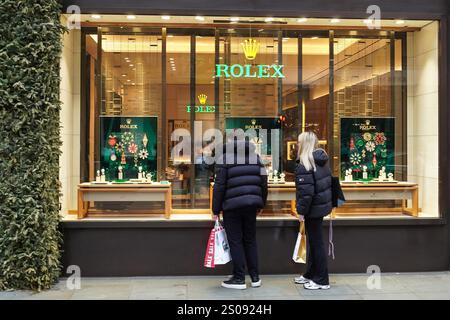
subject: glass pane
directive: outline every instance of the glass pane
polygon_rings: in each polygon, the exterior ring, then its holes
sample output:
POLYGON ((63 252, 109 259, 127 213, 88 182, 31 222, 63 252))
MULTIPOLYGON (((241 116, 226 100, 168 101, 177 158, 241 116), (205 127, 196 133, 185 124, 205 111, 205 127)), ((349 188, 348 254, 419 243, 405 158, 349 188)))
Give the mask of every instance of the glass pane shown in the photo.
POLYGON ((171 150, 178 143, 170 140, 175 129, 182 129, 189 133, 191 132, 190 113, 187 112, 187 107, 190 106, 190 66, 191 36, 178 35, 168 32, 167 39, 167 57, 166 61, 167 85, 166 93, 167 99, 167 111, 168 131, 166 136, 168 148, 168 166, 166 170, 167 179, 172 182, 173 203, 172 205, 175 209, 191 207, 190 187, 193 180, 191 166, 191 155, 182 153, 172 157, 171 150))

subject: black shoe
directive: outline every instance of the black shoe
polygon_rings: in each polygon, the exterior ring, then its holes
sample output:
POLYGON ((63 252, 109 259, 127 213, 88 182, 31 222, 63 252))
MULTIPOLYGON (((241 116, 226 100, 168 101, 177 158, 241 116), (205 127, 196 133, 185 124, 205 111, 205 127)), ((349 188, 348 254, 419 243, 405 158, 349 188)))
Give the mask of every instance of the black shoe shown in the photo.
POLYGON ((246 280, 237 279, 233 277, 231 279, 222 282, 222 287, 226 288, 233 289, 243 290, 247 288, 245 281, 246 280))
POLYGON ((251 286, 254 288, 260 287, 262 282, 259 277, 258 275, 254 276, 251 276, 251 286))

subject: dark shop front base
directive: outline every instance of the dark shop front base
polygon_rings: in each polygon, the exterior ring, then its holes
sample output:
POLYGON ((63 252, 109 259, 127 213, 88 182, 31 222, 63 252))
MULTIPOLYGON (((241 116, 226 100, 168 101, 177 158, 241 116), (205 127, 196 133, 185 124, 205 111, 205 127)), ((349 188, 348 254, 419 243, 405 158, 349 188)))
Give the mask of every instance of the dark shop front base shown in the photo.
MULTIPOLYGON (((93 221, 82 220, 62 222, 61 226, 64 235, 63 276, 70 265, 80 266, 81 276, 90 277, 206 275, 231 274, 231 263, 211 269, 203 267, 206 244, 212 225, 212 221, 93 221)), ((330 273, 365 273, 370 265, 380 266, 381 272, 416 272, 449 270, 449 253, 447 225, 440 219, 400 219, 379 221, 373 220, 333 220, 335 252, 336 258, 329 260, 330 273)), ((298 222, 291 220, 259 220, 257 233, 261 274, 280 274, 301 273, 304 269, 304 264, 297 264, 292 261, 292 254, 298 231, 298 222)), ((324 228, 324 240, 328 242, 328 221, 324 228)))

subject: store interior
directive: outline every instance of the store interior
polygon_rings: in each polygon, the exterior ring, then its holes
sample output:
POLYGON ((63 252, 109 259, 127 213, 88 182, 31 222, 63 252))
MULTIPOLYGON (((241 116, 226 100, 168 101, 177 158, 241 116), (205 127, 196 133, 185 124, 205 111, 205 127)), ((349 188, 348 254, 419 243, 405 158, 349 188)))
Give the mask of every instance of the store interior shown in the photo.
POLYGON ((437 146, 437 94, 438 42, 437 21, 382 20, 379 29, 368 28, 369 21, 343 19, 283 18, 82 15, 82 29, 72 31, 66 36, 62 62, 63 94, 62 124, 71 128, 71 134, 63 135, 63 192, 63 219, 76 219, 80 201, 80 187, 85 189, 89 213, 85 219, 149 219, 194 220, 210 218, 211 187, 214 180, 214 166, 205 163, 202 154, 208 152, 213 140, 203 139, 190 154, 173 154, 174 147, 181 141, 173 136, 177 129, 202 138, 209 129, 261 128, 280 132, 279 140, 267 144, 275 155, 265 155, 273 195, 260 219, 295 219, 292 201, 284 196, 293 188, 297 135, 305 130, 317 133, 320 144, 328 153, 333 174, 339 176, 349 195, 349 200, 332 215, 338 219, 373 219, 438 217, 438 156, 432 148, 437 146), (106 195, 97 202, 92 191, 96 187, 107 195, 109 186, 129 189, 137 201, 113 201, 106 195), (170 200, 141 201, 137 194, 151 184, 162 188, 170 186, 170 200), (250 77, 251 73, 240 72, 247 66, 253 72, 264 66, 269 70, 279 69, 279 73, 250 77), (170 201, 170 216, 161 213, 170 201), (219 74, 220 68, 238 71, 219 74), (69 150, 78 143, 79 154, 69 150))

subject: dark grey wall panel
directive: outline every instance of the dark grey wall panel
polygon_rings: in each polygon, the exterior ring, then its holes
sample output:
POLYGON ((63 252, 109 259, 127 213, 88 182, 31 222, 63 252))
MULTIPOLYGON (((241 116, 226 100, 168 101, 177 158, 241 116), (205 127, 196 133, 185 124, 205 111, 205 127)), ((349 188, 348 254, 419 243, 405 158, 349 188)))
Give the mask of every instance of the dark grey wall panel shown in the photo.
MULTIPOLYGON (((106 223, 87 226, 91 223, 82 222, 77 225, 63 225, 64 239, 64 253, 63 260, 64 268, 71 264, 79 265, 83 276, 128 276, 229 274, 231 270, 230 265, 222 266, 212 270, 203 267, 203 260, 211 223, 201 222, 179 223, 166 222, 158 223, 153 227, 151 223, 129 222, 125 225, 106 223)), ((421 225, 387 225, 373 226, 339 225, 334 227, 336 260, 330 262, 330 272, 340 273, 365 272, 369 265, 378 265, 383 272, 402 272, 446 270, 450 269, 448 243, 442 239, 447 225, 434 223, 421 225)), ((261 221, 258 226, 258 239, 261 274, 300 273, 305 266, 291 262, 292 252, 298 230, 294 222, 265 223, 261 221)), ((326 242, 328 227, 324 227, 326 242)))
POLYGON ((123 14, 127 13, 142 14, 183 14, 190 15, 194 14, 223 15, 267 15, 293 17, 304 15, 319 17, 328 17, 336 15, 343 17, 366 17, 366 8, 370 5, 376 4, 380 6, 383 18, 405 18, 436 17, 447 12, 447 0, 383 0, 379 1, 367 0, 289 0, 252 0, 248 1, 236 0, 218 0, 214 1, 204 0, 191 1, 179 0, 155 0, 149 1, 135 0, 62 0, 64 8, 70 5, 79 5, 84 13, 90 13, 97 12, 107 14, 123 14))

